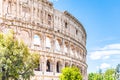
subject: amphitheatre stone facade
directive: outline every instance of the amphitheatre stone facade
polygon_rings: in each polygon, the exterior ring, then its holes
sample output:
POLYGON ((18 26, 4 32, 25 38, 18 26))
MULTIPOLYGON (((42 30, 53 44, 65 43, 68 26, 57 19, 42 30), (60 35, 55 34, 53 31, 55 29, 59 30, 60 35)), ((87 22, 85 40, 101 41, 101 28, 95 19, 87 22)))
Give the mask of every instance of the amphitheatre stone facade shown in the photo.
POLYGON ((83 26, 76 18, 66 11, 62 12, 55 9, 54 8, 52 3, 47 0, 0 0, 0 31, 4 33, 7 33, 10 29, 14 30, 15 34, 15 37, 19 39, 17 40, 21 40, 22 39, 25 43, 29 47, 31 51, 38 51, 41 57, 40 60, 40 62, 37 69, 35 69, 35 77, 31 78, 31 80, 59 80, 59 76, 63 67, 70 66, 76 66, 81 69, 80 70, 84 78, 84 80, 87 80, 87 70, 86 57, 87 53, 86 46, 86 34, 85 30, 83 26))

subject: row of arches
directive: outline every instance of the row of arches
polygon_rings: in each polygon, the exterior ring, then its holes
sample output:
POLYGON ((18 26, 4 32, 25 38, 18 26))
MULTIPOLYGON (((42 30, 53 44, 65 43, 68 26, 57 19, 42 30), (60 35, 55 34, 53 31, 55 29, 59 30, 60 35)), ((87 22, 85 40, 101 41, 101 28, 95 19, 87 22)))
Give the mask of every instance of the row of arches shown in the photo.
MULTIPOLYGON (((82 50, 78 47, 73 44, 72 44, 68 41, 58 38, 54 38, 50 36, 45 35, 47 34, 39 35, 34 33, 34 32, 35 31, 31 32, 27 30, 23 30, 22 28, 17 28, 17 31, 16 28, 14 26, 8 27, 2 27, 4 26, 0 27, 0 31, 4 32, 2 33, 6 33, 10 30, 12 29, 16 32, 15 33, 16 38, 20 39, 24 39, 23 40, 27 45, 31 47, 31 45, 37 47, 38 47, 38 49, 41 47, 45 47, 49 49, 51 49, 53 47, 53 43, 54 43, 55 49, 55 51, 57 46, 58 50, 56 51, 62 50, 60 51, 64 51, 65 55, 71 55, 72 52, 73 55, 71 56, 76 56, 77 59, 78 58, 80 58, 81 57, 85 59, 84 56, 86 56, 82 53, 84 53, 83 50, 82 50), (78 55, 80 56, 77 57, 77 54, 78 55)), ((47 72, 53 72, 54 68, 56 69, 55 71, 59 73, 63 67, 70 66, 72 65, 68 63, 71 63, 69 62, 63 63, 60 61, 55 62, 50 60, 47 60, 45 63, 45 67, 46 65, 45 70, 47 72)), ((39 70, 43 71, 42 67, 43 68, 44 67, 42 63, 41 63, 37 66, 39 66, 38 69, 35 70, 39 70)), ((84 69, 80 67, 82 73, 84 70, 84 69)), ((77 67, 79 67, 78 65, 77 67)))
POLYGON ((47 59, 45 63, 46 67, 42 65, 45 65, 43 64, 42 63, 41 61, 40 64, 37 66, 39 67, 34 70, 37 71, 44 71, 45 69, 45 72, 50 72, 61 73, 62 68, 66 67, 75 66, 79 68, 81 73, 83 73, 83 69, 82 66, 77 65, 75 64, 71 64, 68 62, 63 63, 60 61, 53 62, 52 60, 48 59, 48 61, 47 59))
POLYGON ((53 37, 46 36, 44 39, 42 36, 40 36, 35 34, 33 38, 33 43, 35 48, 35 46, 39 46, 44 47, 41 45, 45 42, 44 46, 45 48, 49 49, 53 49, 55 52, 55 53, 59 52, 57 53, 64 53, 64 55, 65 55, 77 58, 77 59, 81 59, 81 60, 85 58, 85 54, 84 50, 80 48, 74 44, 69 42, 70 41, 65 41, 65 40, 58 38, 54 38, 53 40, 53 37))
MULTIPOLYGON (((53 72, 53 66, 54 66, 51 60, 47 60, 46 65, 46 71, 49 72, 53 72)), ((59 61, 57 61, 56 64, 55 69, 56 67, 56 72, 59 73, 61 72, 62 66, 61 62, 59 61)))
MULTIPOLYGON (((64 53, 62 54, 73 57, 77 59, 83 60, 84 58, 85 60, 85 55, 86 57, 84 50, 80 48, 72 43, 71 43, 68 41, 64 40, 60 38, 54 38, 50 36, 44 35, 42 35, 38 34, 40 35, 33 33, 33 34, 31 37, 30 34, 28 31, 24 30, 21 30, 17 32, 16 37, 20 40, 22 39, 25 43, 27 45, 32 49, 35 50, 43 50, 43 48, 49 49, 53 49, 55 52, 55 53, 59 52, 60 54, 64 53)), ((8 28, 4 28, 3 30, 2 28, 2 32, 6 33, 10 30, 12 29, 8 28)))

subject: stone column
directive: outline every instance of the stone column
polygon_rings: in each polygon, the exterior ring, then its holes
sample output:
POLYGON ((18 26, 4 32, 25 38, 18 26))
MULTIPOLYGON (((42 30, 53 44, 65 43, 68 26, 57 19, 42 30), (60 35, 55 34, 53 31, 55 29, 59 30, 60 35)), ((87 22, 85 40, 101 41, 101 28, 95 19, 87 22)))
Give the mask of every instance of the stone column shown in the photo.
POLYGON ((42 36, 43 36, 43 43, 42 50, 45 50, 46 46, 46 36, 44 32, 42 36))
MULTIPOLYGON (((42 16, 43 20, 43 24, 45 24, 45 19, 46 19, 45 15, 45 11, 43 9, 43 18, 42 16)), ((42 27, 47 27, 45 25, 42 27)))
POLYGON ((63 69, 65 66, 65 62, 66 62, 64 58, 63 63, 63 69))
POLYGON ((70 40, 68 43, 68 53, 67 51, 68 55, 69 57, 70 55, 70 48, 71 50, 70 45, 70 40))
POLYGON ((64 39, 62 37, 62 43, 60 52, 61 51, 63 55, 64 53, 64 39))
POLYGON ((54 58, 54 63, 53 70, 54 68, 53 72, 55 75, 56 71, 56 64, 57 62, 55 56, 54 58))
POLYGON ((47 57, 45 56, 42 58, 44 59, 43 63, 44 61, 43 66, 43 71, 45 74, 46 70, 46 67, 47 57))
POLYGON ((52 38, 51 41, 52 39, 51 49, 53 52, 54 54, 55 50, 55 44, 56 38, 55 40, 55 36, 54 34, 52 38))

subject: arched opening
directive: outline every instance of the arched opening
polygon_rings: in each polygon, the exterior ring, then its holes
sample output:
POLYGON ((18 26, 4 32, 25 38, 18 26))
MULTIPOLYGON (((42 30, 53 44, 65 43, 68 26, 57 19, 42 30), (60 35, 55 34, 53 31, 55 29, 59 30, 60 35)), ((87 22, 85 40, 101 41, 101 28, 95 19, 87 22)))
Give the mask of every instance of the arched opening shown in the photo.
POLYGON ((75 46, 71 45, 70 53, 73 58, 74 56, 74 47, 75 46))
POLYGON ((53 65, 51 60, 47 60, 46 65, 46 71, 48 72, 52 72, 53 70, 53 65))
POLYGON ((35 69, 35 71, 40 71, 40 65, 39 63, 35 69))
POLYGON ((46 39, 46 48, 50 49, 51 47, 51 41, 50 37, 47 36, 46 39))
POLYGON ((51 25, 51 21, 52 19, 51 15, 48 14, 48 25, 51 25))
POLYGON ((65 62, 65 67, 69 67, 69 66, 68 62, 65 62))
POLYGON ((33 42, 34 46, 40 46, 41 42, 41 40, 39 36, 38 35, 34 35, 34 37, 33 42))
POLYGON ((47 72, 50 72, 50 62, 51 61, 47 60, 46 69, 47 72))
POLYGON ((60 68, 59 64, 60 65, 58 61, 57 64, 56 69, 58 73, 59 71, 59 66, 60 68))
POLYGON ((61 40, 57 39, 55 42, 56 51, 60 51, 61 49, 61 40))
POLYGON ((76 52, 76 57, 78 60, 79 56, 79 49, 77 47, 76 52))
POLYGON ((68 27, 68 23, 66 21, 65 23, 65 28, 67 28, 68 27))
POLYGON ((29 46, 30 45, 30 41, 29 32, 25 30, 24 30, 20 32, 20 39, 22 39, 25 43, 25 44, 29 46))
POLYGON ((58 61, 56 66, 56 70, 59 74, 61 70, 61 65, 59 61, 58 61))
POLYGON ((5 34, 9 33, 12 29, 7 28, 3 28, 2 32, 5 34))
POLYGON ((79 51, 80 56, 80 60, 84 59, 83 58, 82 56, 83 52, 83 51, 80 47, 80 53, 79 51))
POLYGON ((76 67, 79 68, 78 64, 76 67))
POLYGON ((36 66, 35 71, 42 71, 42 65, 40 61, 39 60, 39 64, 36 66))
POLYGON ((71 67, 75 67, 75 64, 72 64, 71 67))
POLYGON ((69 52, 68 48, 69 44, 68 46, 68 42, 65 42, 64 45, 64 51, 67 56, 68 54, 68 50, 69 52))
POLYGON ((80 69, 81 75, 83 73, 82 68, 81 66, 80 69))

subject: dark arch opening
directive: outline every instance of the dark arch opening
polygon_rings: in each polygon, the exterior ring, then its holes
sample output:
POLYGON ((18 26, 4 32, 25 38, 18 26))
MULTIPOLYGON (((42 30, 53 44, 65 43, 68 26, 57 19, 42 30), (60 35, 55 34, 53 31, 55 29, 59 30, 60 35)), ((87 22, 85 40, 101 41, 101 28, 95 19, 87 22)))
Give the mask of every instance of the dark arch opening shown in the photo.
POLYGON ((50 62, 51 61, 47 60, 46 69, 47 72, 50 72, 50 62))
POLYGON ((59 74, 60 70, 60 64, 61 63, 57 62, 56 68, 58 69, 56 69, 59 74))
POLYGON ((40 71, 40 63, 39 65, 38 63, 37 68, 35 68, 35 71, 40 71))

